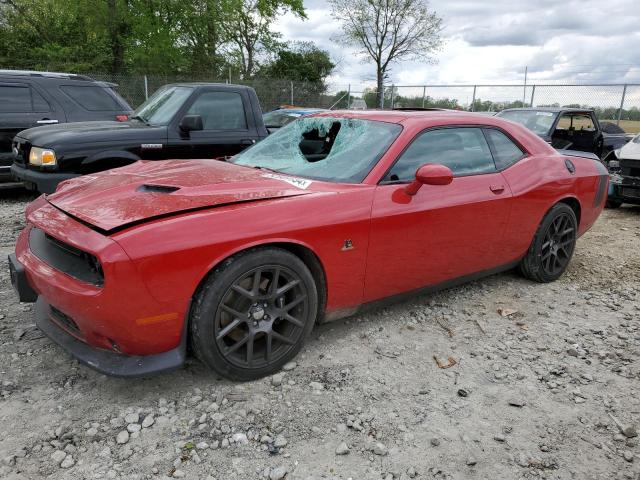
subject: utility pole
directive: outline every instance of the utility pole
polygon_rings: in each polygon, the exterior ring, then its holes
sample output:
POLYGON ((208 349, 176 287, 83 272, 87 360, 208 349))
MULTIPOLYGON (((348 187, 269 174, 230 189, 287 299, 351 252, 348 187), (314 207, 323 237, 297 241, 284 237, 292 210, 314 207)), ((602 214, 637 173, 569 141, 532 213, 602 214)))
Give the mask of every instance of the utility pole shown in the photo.
POLYGON ((524 107, 526 104, 526 94, 527 80, 528 66, 525 66, 524 81, 523 93, 523 97, 522 102, 524 107))
POLYGON ((620 106, 618 113, 617 120, 616 124, 619 126, 622 115, 622 113, 624 106, 627 88, 627 84, 625 84, 623 88, 621 101, 620 106))
POLYGON ((473 93, 471 106, 471 110, 472 112, 475 111, 475 107, 476 95, 477 85, 474 85, 473 89, 473 93))

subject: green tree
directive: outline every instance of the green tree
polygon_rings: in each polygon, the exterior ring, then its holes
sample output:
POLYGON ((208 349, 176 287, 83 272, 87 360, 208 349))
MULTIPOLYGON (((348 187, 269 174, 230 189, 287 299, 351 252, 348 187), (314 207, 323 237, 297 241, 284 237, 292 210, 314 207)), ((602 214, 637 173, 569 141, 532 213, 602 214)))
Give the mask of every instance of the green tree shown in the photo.
POLYGON ((221 0, 222 22, 225 39, 228 45, 228 53, 235 62, 243 79, 249 79, 259 67, 261 55, 280 48, 280 35, 269 28, 278 15, 289 11, 301 18, 306 18, 302 0, 221 0))
POLYGON ((3 40, 0 44, 0 60, 4 66, 23 68, 50 69, 67 69, 79 72, 84 72, 97 68, 108 70, 112 61, 107 38, 99 31, 95 29, 95 11, 92 17, 86 14, 89 9, 87 0, 72 2, 65 0, 0 0, 2 19, 0 24, 3 40))
POLYGON ((293 44, 293 48, 282 48, 275 53, 275 59, 260 68, 259 74, 270 78, 287 79, 295 81, 302 81, 320 85, 324 85, 326 77, 330 75, 335 67, 328 52, 319 48, 310 42, 301 42, 293 44))
POLYGON ((199 72, 207 72, 208 78, 219 77, 231 64, 247 79, 257 70, 261 55, 281 49, 278 34, 270 29, 277 15, 289 10, 304 19, 304 8, 301 0, 145 0, 0 0, 0 64, 5 67, 58 70, 76 72, 99 72, 117 74, 129 72, 142 72, 154 74, 183 74, 191 78, 199 72))

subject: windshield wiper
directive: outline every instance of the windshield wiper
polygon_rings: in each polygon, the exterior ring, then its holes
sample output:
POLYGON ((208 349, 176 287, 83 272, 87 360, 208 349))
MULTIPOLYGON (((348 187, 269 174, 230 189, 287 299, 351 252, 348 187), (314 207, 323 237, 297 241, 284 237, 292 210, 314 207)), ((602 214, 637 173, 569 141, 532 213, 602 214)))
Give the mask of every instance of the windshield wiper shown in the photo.
POLYGON ((256 169, 263 170, 275 173, 281 173, 278 171, 267 167, 261 166, 253 166, 252 168, 256 169))
POLYGON ((148 121, 141 116, 139 115, 133 115, 135 116, 131 116, 130 119, 137 120, 142 121, 140 122, 147 124, 148 126, 148 121))

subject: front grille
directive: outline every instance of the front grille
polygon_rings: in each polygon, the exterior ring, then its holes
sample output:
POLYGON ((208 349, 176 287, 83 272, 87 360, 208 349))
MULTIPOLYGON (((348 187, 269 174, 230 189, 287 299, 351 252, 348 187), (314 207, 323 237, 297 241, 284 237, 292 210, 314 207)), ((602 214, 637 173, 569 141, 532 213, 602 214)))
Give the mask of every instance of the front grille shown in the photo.
POLYGON ((76 323, 73 319, 56 308, 50 305, 50 311, 52 319, 57 322, 68 330, 73 333, 80 334, 80 329, 76 323))
POLYGON ((91 254, 59 240, 47 234, 43 230, 33 227, 29 236, 29 246, 32 252, 40 259, 54 268, 78 280, 98 286, 102 286, 104 281, 102 269, 99 261, 95 256, 91 254))
POLYGON ((25 141, 21 141, 16 138, 13 143, 14 154, 13 158, 15 163, 26 167, 28 163, 29 153, 31 146, 29 142, 25 141), (17 150, 18 154, 16 156, 15 151, 17 150))
POLYGON ((621 188, 621 193, 623 197, 640 198, 640 188, 621 188))
POLYGON ((620 164, 620 174, 623 176, 640 177, 640 160, 621 159, 619 162, 620 164))

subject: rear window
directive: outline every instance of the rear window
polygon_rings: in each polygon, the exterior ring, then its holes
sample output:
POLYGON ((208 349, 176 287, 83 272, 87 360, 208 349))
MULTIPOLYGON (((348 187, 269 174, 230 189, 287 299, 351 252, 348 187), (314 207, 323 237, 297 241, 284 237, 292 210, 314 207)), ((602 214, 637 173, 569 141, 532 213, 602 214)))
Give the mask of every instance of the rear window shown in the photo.
POLYGON ((60 88, 65 94, 86 110, 93 111, 108 111, 121 110, 122 106, 117 101, 111 94, 106 87, 94 86, 88 85, 84 86, 68 85, 62 85, 60 88))

